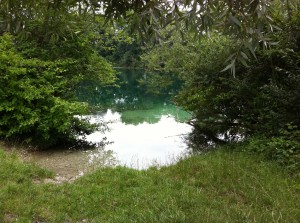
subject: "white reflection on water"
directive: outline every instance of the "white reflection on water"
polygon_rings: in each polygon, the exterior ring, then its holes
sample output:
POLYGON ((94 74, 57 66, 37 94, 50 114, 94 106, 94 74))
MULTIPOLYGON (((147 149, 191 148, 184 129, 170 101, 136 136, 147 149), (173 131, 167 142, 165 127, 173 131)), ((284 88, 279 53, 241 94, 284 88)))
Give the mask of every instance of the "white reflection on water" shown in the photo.
MULTIPOLYGON (((97 132, 87 136, 87 140, 93 142, 98 142, 105 136, 109 142, 114 142, 106 146, 105 149, 113 151, 117 160, 119 161, 119 164, 138 169, 143 169, 153 165, 166 165, 175 162, 177 158, 185 154, 187 149, 183 137, 191 131, 191 127, 188 124, 177 122, 173 116, 169 115, 162 115, 157 123, 150 124, 145 122, 136 125, 130 124, 125 124, 121 119, 121 114, 117 112, 112 112, 109 108, 107 112, 101 115, 91 117, 91 122, 97 122, 101 119, 106 122, 109 122, 108 126, 110 131, 105 133, 97 132)), ((90 157, 96 156, 96 152, 95 154, 90 157)))
MULTIPOLYGON (((83 174, 94 170, 100 167, 112 167, 118 165, 123 165, 137 169, 145 169, 153 165, 158 166, 173 164, 179 158, 186 154, 186 146, 184 142, 183 136, 191 131, 191 127, 184 123, 177 122, 173 115, 162 115, 158 113, 154 114, 152 118, 152 122, 148 123, 144 121, 137 124, 126 124, 122 119, 122 115, 109 109, 104 113, 90 117, 92 122, 108 122, 109 131, 95 133, 87 136, 87 140, 98 143, 104 138, 113 143, 91 150, 85 150, 87 151, 68 149, 70 150, 59 150, 35 151, 27 159, 55 172, 59 176, 69 179, 74 179, 83 174)), ((138 112, 136 109, 133 114, 129 110, 129 115, 145 115, 145 111, 138 112)))

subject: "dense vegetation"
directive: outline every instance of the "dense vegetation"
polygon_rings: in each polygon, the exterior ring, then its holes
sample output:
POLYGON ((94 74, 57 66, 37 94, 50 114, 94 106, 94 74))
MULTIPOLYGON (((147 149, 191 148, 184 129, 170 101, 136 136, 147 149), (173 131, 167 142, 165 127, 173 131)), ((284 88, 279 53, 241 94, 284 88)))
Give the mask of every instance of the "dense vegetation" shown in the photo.
MULTIPOLYGON (((171 37, 168 42, 147 52, 142 57, 149 70, 162 71, 169 80, 182 80, 182 90, 174 97, 177 104, 192 112, 193 118, 189 123, 194 126, 194 130, 190 137, 190 144, 197 150, 206 150, 215 145, 246 140, 250 143, 248 149, 253 152, 262 153, 267 157, 273 159, 297 172, 300 170, 300 115, 300 39, 299 32, 300 16, 299 5, 289 8, 289 14, 274 4, 272 8, 272 18, 279 28, 267 36, 274 41, 269 46, 261 42, 256 46, 256 53, 248 49, 240 48, 239 40, 230 35, 220 35, 219 31, 211 31, 209 37, 198 40, 188 36, 183 39, 178 34, 171 37)), ((157 89, 157 84, 163 88, 167 86, 158 83, 170 83, 156 80, 158 75, 153 75, 153 79, 148 81, 148 89, 157 89)))
POLYGON ((4 21, 0 27, 0 65, 1 69, 0 84, 0 97, 1 101, 0 108, 0 137, 4 139, 24 141, 45 147, 63 143, 74 143, 78 138, 95 130, 96 126, 89 124, 87 120, 81 119, 79 115, 88 114, 89 110, 87 104, 75 101, 75 91, 81 81, 91 80, 103 85, 111 84, 115 80, 113 68, 104 58, 99 55, 95 49, 93 41, 97 36, 89 23, 93 20, 88 13, 84 15, 73 11, 71 4, 45 2, 45 4, 39 4, 28 1, 21 4, 17 1, 9 1, 0 5, 1 19, 4 21))
POLYGON ((248 156, 242 153, 223 150, 205 155, 195 156, 181 161, 176 165, 159 169, 155 168, 143 171, 134 170, 123 167, 100 169, 73 182, 56 185, 51 183, 40 184, 44 179, 51 177, 51 173, 20 161, 16 155, 9 155, 0 150, 0 222, 7 222, 221 222, 279 222, 298 223, 300 218, 299 198, 299 186, 284 173, 274 164, 263 162, 255 157, 248 156))
POLYGON ((91 125, 79 116, 89 112, 88 105, 77 101, 74 92, 83 82, 96 83, 104 88, 115 81, 115 73, 107 59, 119 66, 140 66, 141 43, 137 42, 137 36, 141 41, 157 45, 144 45, 143 60, 148 68, 154 70, 147 80, 141 84, 147 85, 150 92, 158 93, 181 83, 182 89, 174 99, 179 105, 192 112, 193 118, 190 122, 194 127, 190 143, 196 148, 206 149, 211 145, 227 143, 247 139, 254 151, 262 153, 297 171, 299 170, 300 92, 299 44, 300 16, 298 1, 172 1, 168 2, 135 0, 122 2, 105 0, 99 2, 74 0, 62 1, 43 1, 25 0, 21 1, 1 1, 0 10, 0 94, 0 139, 19 140, 46 146, 73 142, 94 130, 96 126, 91 125), (136 32, 130 38, 128 32, 136 32))
POLYGON ((300 8, 299 0, 245 0, 241 1, 223 0, 200 1, 186 0, 167 1, 130 0, 126 1, 106 0, 99 1, 89 0, 0 0, 0 140, 25 142, 38 148, 79 143, 83 137, 101 127, 89 123, 83 116, 92 112, 89 104, 81 102, 75 90, 85 91, 85 87, 97 88, 97 92, 110 91, 115 84, 117 77, 113 66, 139 67, 143 66, 150 71, 147 77, 139 82, 154 94, 172 94, 175 102, 193 115, 189 123, 195 127, 189 138, 190 145, 195 151, 217 149, 217 152, 192 156, 172 166, 139 171, 123 167, 100 169, 70 183, 55 184, 44 183, 55 175, 36 166, 24 163, 14 154, 9 154, 0 149, 0 222, 295 222, 299 222, 300 123, 300 8), (180 90, 170 92, 175 87, 180 90), (261 158, 273 160, 267 162, 261 158))

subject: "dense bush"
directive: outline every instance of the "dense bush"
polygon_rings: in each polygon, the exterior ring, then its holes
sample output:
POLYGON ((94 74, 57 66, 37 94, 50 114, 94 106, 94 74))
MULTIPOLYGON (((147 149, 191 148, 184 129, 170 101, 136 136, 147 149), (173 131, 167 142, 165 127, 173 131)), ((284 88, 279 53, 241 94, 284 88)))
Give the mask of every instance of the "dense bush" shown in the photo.
POLYGON ((220 68, 220 63, 215 62, 214 70, 211 69, 213 63, 209 63, 199 67, 194 76, 190 76, 190 80, 180 93, 178 102, 187 109, 193 111, 195 118, 193 122, 197 136, 203 135, 205 141, 209 140, 218 141, 223 137, 222 141, 232 141, 240 134, 244 136, 248 136, 256 134, 262 134, 268 136, 275 136, 280 135, 280 130, 285 128, 288 123, 299 127, 300 123, 299 115, 300 111, 299 103, 300 99, 300 79, 299 58, 296 52, 290 49, 277 48, 272 50, 264 51, 257 54, 258 60, 253 62, 248 69, 243 67, 238 69, 235 78, 229 73, 216 71, 220 68))
MULTIPOLYGON (((60 143, 66 143, 75 142, 79 136, 83 136, 94 130, 96 126, 88 123, 87 120, 82 119, 77 116, 87 114, 88 110, 87 104, 78 102, 72 100, 76 84, 81 80, 80 73, 84 68, 79 69, 79 61, 75 58, 64 58, 53 60, 43 60, 36 58, 25 58, 23 50, 22 55, 17 49, 12 36, 6 34, 0 37, 0 68, 1 72, 0 81, 0 137, 3 139, 23 140, 44 147, 54 145, 60 143), (74 73, 76 67, 78 70, 74 73)), ((91 60, 83 66, 93 65, 93 60, 91 60)), ((95 65, 92 69, 98 69, 95 65)), ((93 73, 91 70, 89 78, 93 73)))
MULTIPOLYGON (((157 47, 144 57, 150 69, 174 72, 184 83, 181 90, 175 99, 178 104, 193 114, 190 124, 194 126, 194 130, 190 136, 190 144, 196 149, 207 149, 212 145, 228 143, 259 136, 265 139, 254 145, 262 144, 256 148, 261 151, 265 156, 293 169, 297 169, 296 165, 299 160, 299 153, 300 139, 294 135, 299 134, 300 126, 300 41, 299 33, 300 13, 299 9, 292 8, 288 17, 285 13, 274 13, 274 20, 278 20, 281 29, 276 30, 268 37, 276 42, 266 48, 263 44, 257 46, 254 59, 253 52, 240 51, 235 47, 239 44, 230 40, 236 40, 231 36, 225 37, 215 33, 210 33, 210 38, 203 38, 198 42, 188 40, 187 42, 175 40, 175 44, 167 44, 162 47, 157 47), (227 58, 235 61, 235 72, 224 69, 228 64, 227 58), (243 65, 238 63, 237 55, 242 55, 245 60, 243 65)), ((256 137, 254 142, 258 142, 256 137)))
POLYGON ((261 136, 256 136, 251 138, 244 143, 246 145, 242 148, 246 151, 253 153, 262 155, 265 158, 276 162, 285 167, 290 171, 294 173, 300 173, 300 130, 295 130, 295 126, 288 125, 286 129, 281 131, 281 136, 274 137, 268 138, 263 135, 261 136))
POLYGON ((19 140, 46 146, 77 141, 80 137, 92 131, 96 126, 89 124, 86 120, 78 118, 89 111, 87 104, 78 102, 75 93, 79 85, 84 81, 94 82, 101 86, 113 83, 115 79, 115 73, 109 63, 97 53, 97 47, 102 45, 95 40, 102 38, 98 26, 102 26, 103 22, 95 26, 96 16, 95 9, 96 5, 80 1, 21 1, 4 1, 0 6, 0 18, 1 22, 0 29, 0 139, 19 140))

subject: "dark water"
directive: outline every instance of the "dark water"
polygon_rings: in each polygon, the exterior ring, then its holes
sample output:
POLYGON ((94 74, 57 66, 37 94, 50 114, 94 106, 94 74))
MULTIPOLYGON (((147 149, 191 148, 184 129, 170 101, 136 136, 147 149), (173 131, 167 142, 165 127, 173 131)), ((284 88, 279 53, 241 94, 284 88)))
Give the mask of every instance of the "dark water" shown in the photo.
POLYGON ((104 88, 93 83, 83 83, 82 87, 78 93, 78 98, 83 101, 87 102, 95 107, 95 113, 89 116, 92 122, 104 122, 108 123, 109 131, 105 132, 96 132, 88 136, 86 139, 92 142, 100 142, 104 137, 109 144, 103 147, 90 151, 74 151, 60 152, 60 154, 48 152, 46 155, 38 152, 34 157, 35 161, 61 174, 65 175, 68 170, 74 173, 82 173, 92 168, 102 166, 113 166, 119 164, 139 169, 143 169, 153 165, 159 166, 173 163, 187 151, 183 137, 191 131, 191 127, 183 122, 189 118, 189 114, 183 111, 171 102, 171 96, 167 94, 158 96, 149 94, 145 89, 139 85, 139 79, 147 77, 143 70, 121 70, 119 77, 118 86, 112 86, 104 88))

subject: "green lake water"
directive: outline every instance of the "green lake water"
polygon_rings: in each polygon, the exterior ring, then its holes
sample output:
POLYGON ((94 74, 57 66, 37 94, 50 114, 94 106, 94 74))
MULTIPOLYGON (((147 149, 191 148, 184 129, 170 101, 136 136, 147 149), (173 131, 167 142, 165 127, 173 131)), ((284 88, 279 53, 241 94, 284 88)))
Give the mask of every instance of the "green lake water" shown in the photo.
POLYGON ((57 153, 45 152, 37 152, 33 158, 36 162, 53 170, 62 175, 68 175, 70 172, 80 174, 99 166, 108 166, 123 165, 138 169, 144 169, 154 165, 158 166, 171 164, 187 153, 187 147, 184 138, 192 129, 188 124, 184 123, 190 116, 187 112, 183 111, 172 103, 169 95, 157 96, 147 93, 146 89, 140 86, 138 80, 142 78, 147 78, 143 70, 125 70, 120 71, 118 86, 113 86, 104 88, 90 83, 84 83, 78 94, 79 99, 95 106, 95 113, 89 116, 91 122, 96 123, 107 123, 109 130, 104 132, 96 132, 86 137, 88 141, 98 143, 104 139, 107 143, 99 148, 88 151, 61 151, 57 153))

